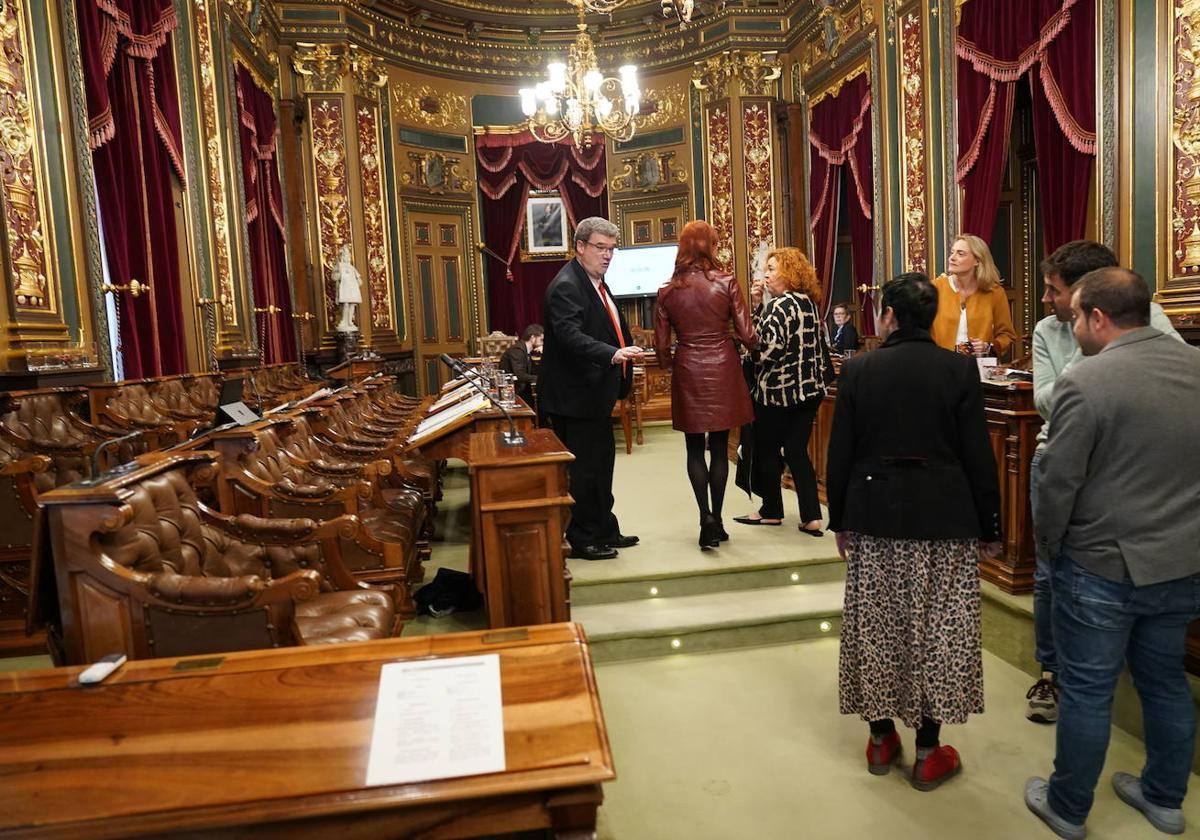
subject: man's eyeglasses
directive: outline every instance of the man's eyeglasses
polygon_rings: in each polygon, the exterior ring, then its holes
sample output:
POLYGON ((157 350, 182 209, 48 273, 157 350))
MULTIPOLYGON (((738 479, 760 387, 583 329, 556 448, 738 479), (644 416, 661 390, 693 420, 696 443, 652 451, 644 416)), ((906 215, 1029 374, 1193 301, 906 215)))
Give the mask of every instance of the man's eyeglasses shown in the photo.
POLYGON ((616 250, 616 246, 605 246, 597 245, 589 241, 581 243, 588 246, 595 250, 602 255, 608 254, 610 255, 616 250))

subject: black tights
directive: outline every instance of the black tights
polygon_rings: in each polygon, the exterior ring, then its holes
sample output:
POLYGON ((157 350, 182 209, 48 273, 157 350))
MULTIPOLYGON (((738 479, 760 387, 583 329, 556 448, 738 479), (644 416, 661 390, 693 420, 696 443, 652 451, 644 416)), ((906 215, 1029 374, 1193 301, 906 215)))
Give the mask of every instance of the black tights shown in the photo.
POLYGON ((685 433, 687 457, 687 471, 699 509, 702 523, 715 519, 720 520, 729 469, 727 453, 728 430, 708 432, 706 445, 706 433, 685 433), (706 462, 706 447, 709 455, 706 462))
MULTIPOLYGON (((925 748, 934 748, 938 746, 940 734, 940 724, 927 717, 922 717, 919 728, 916 733, 916 745, 918 749, 925 748)), ((869 722, 871 734, 875 736, 885 736, 896 730, 892 719, 886 718, 881 720, 869 722)))

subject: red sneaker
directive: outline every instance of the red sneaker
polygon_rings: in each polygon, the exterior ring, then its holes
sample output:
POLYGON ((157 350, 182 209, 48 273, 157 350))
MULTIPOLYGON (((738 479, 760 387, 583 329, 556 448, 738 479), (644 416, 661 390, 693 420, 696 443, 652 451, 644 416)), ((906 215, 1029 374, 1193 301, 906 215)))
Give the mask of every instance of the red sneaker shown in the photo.
POLYGON ((897 732, 893 730, 878 741, 873 737, 869 738, 866 753, 869 772, 875 775, 886 775, 890 770, 892 765, 899 760, 902 748, 900 738, 897 732))
POLYGON ((924 758, 918 758, 915 762, 913 767, 911 784, 915 788, 922 791, 931 791, 947 780, 961 771, 961 761, 959 755, 954 747, 947 745, 941 745, 936 748, 924 758))

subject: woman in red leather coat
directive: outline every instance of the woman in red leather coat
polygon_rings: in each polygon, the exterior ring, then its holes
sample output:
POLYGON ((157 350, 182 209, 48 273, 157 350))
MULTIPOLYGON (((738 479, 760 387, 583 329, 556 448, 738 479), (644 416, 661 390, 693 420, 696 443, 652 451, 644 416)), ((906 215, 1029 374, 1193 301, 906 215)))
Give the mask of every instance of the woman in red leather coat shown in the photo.
POLYGON ((660 366, 672 370, 672 402, 673 428, 685 433, 688 474, 700 512, 700 548, 715 548, 728 537, 720 519, 728 473, 727 444, 729 430, 753 420, 753 408, 730 327, 740 344, 753 349, 758 343, 740 286, 734 277, 717 269, 714 255, 717 238, 715 229, 703 220, 691 221, 681 230, 674 274, 658 292, 655 320, 655 347, 660 366), (674 359, 669 348, 672 328, 677 340, 674 359))

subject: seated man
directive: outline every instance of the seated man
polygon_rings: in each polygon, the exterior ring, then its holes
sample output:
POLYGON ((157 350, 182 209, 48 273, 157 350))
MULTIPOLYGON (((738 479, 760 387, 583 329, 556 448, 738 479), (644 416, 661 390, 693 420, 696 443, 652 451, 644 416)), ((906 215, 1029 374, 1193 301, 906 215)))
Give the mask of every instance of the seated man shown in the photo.
POLYGON ((537 381, 537 375, 532 371, 531 354, 535 351, 541 352, 544 336, 544 328, 539 324, 534 323, 527 326, 522 332, 519 340, 506 350, 500 361, 500 369, 516 377, 516 395, 529 405, 533 405, 532 387, 537 381))

